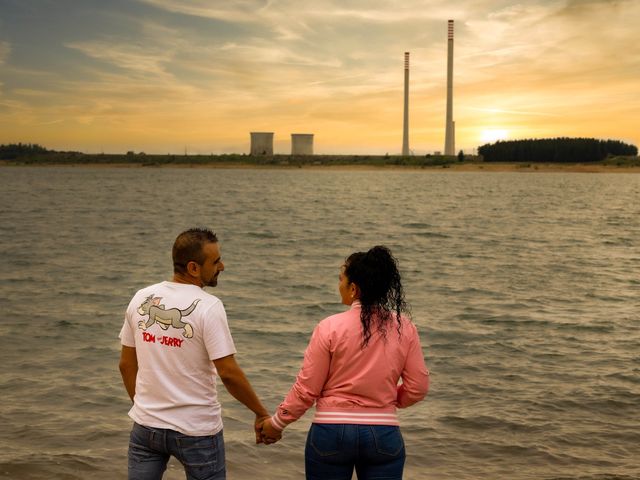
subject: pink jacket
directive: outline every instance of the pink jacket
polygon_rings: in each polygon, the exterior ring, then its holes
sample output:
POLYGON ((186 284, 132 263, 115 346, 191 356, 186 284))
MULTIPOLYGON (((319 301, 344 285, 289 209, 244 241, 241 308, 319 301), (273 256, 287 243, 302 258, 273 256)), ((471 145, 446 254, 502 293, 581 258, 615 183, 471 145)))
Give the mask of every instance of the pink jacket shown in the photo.
POLYGON ((293 386, 272 417, 272 425, 280 431, 299 418, 316 402, 316 411, 313 423, 322 423, 398 425, 396 409, 410 406, 424 398, 429 388, 429 373, 425 364, 416 326, 402 316, 402 334, 399 339, 397 323, 389 327, 385 338, 380 336, 373 325, 371 338, 366 348, 362 349, 362 329, 360 319, 361 305, 355 301, 350 310, 326 318, 316 326, 304 355, 303 365, 293 386), (398 385, 399 378, 403 382, 398 385))

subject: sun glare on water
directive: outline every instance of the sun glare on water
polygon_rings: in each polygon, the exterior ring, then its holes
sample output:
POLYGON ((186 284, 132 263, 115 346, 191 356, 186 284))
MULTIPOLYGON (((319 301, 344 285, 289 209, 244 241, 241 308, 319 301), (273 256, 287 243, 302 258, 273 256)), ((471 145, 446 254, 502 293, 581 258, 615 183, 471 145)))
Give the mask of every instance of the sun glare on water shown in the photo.
POLYGON ((481 132, 481 141, 486 144, 487 143, 493 143, 499 140, 506 140, 508 137, 508 130, 502 129, 486 129, 481 132))

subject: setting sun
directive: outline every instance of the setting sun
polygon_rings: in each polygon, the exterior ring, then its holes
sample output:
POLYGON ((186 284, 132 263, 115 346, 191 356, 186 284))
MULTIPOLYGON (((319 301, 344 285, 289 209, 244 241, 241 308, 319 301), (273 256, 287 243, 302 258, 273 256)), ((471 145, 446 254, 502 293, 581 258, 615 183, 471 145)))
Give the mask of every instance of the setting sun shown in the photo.
POLYGON ((486 144, 487 143, 493 143, 499 140, 505 140, 508 138, 509 134, 508 130, 504 129, 486 129, 481 132, 481 142, 486 144))

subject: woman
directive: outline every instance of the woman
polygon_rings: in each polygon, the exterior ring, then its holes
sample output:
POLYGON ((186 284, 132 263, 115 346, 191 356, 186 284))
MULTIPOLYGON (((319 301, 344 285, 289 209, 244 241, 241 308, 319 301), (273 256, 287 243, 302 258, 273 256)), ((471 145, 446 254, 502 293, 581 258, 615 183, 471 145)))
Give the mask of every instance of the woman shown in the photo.
POLYGON ((262 433, 267 444, 278 440, 285 426, 298 419, 316 401, 316 413, 309 431, 305 451, 305 470, 307 480, 332 479, 351 479, 354 466, 359 480, 375 478, 401 479, 405 458, 405 450, 395 408, 405 408, 423 399, 428 391, 429 373, 425 364, 416 327, 401 313, 407 310, 396 261, 387 247, 377 246, 366 252, 357 252, 348 257, 339 274, 339 291, 343 304, 352 307, 345 312, 325 318, 315 328, 305 353, 302 367, 293 386, 272 417, 264 423, 262 433))

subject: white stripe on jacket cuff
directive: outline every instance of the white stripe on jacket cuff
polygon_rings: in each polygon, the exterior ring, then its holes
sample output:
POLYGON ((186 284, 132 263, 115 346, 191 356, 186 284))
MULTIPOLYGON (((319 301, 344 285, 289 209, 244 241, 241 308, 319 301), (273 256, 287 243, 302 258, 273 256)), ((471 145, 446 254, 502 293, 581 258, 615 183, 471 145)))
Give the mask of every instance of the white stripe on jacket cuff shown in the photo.
POLYGON ((279 417, 277 413, 275 413, 271 418, 271 422, 273 427, 277 430, 281 431, 285 428, 287 424, 282 421, 279 417))

